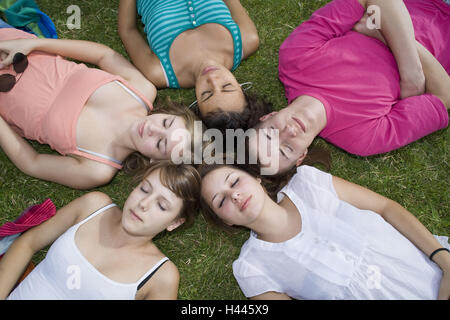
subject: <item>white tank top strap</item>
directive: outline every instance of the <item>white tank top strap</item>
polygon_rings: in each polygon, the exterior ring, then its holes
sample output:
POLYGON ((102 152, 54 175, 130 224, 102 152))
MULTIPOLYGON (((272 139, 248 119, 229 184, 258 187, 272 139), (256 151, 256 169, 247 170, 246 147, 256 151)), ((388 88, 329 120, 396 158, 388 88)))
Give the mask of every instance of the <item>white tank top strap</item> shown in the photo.
POLYGON ((132 96, 139 102, 144 106, 148 113, 150 113, 151 110, 149 106, 137 95, 122 83, 120 81, 116 80, 114 82, 118 84, 126 91, 132 96))
POLYGON ((137 281, 138 285, 137 288, 137 292, 142 286, 146 285, 145 284, 153 275, 165 262, 169 260, 169 258, 168 257, 164 257, 157 263, 145 274, 137 281))
POLYGON ((115 206, 118 206, 114 203, 112 203, 110 204, 98 209, 85 218, 85 219, 78 223, 78 225, 84 224, 85 223, 99 214, 115 206))

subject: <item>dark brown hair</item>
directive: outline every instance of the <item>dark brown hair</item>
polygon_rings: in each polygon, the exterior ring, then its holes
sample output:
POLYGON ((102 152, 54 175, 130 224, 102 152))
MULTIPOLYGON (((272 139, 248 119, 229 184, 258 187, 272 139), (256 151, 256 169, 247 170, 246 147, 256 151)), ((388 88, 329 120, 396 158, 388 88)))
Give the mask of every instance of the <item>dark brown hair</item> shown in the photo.
MULTIPOLYGON (((201 212, 203 216, 208 223, 210 225, 218 229, 226 232, 229 234, 235 233, 240 230, 246 230, 246 228, 241 226, 231 226, 225 223, 212 209, 203 197, 204 196, 200 195, 200 206, 201 212)), ((223 167, 232 167, 238 169, 240 169, 234 165, 220 164, 213 164, 209 165, 203 164, 199 166, 198 170, 202 180, 211 172, 212 172, 223 167)))
POLYGON ((177 165, 168 160, 161 160, 150 164, 146 169, 142 169, 135 175, 133 180, 135 184, 142 181, 146 177, 156 170, 160 170, 160 179, 161 183, 183 201, 183 205, 179 217, 185 218, 185 222, 181 227, 186 228, 192 225, 199 210, 198 199, 200 196, 201 178, 197 170, 193 166, 184 164, 177 165))
POLYGON ((259 122, 260 117, 273 111, 273 108, 271 103, 259 97, 254 94, 243 91, 246 102, 243 112, 230 112, 218 111, 210 112, 204 115, 198 112, 198 115, 203 121, 208 128, 214 128, 218 129, 224 134, 226 129, 241 129, 246 130, 251 128, 259 122))

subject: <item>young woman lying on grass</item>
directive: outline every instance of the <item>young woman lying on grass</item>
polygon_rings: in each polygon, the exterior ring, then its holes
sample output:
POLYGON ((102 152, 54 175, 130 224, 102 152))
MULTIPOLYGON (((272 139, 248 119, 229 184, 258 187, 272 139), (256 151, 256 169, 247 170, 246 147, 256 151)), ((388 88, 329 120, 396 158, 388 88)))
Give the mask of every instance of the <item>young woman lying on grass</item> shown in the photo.
POLYGON ((129 195, 122 209, 115 205, 107 195, 99 192, 92 192, 72 201, 44 223, 27 231, 14 242, 0 262, 0 299, 72 299, 93 299, 97 300, 110 299, 177 299, 179 279, 178 269, 157 247, 151 239, 165 230, 172 231, 182 225, 190 225, 198 211, 196 205, 200 190, 200 178, 198 172, 190 165, 175 165, 167 161, 154 162, 145 173, 141 182, 129 195), (38 264, 28 276, 13 290, 15 285, 34 253, 52 244, 44 260, 38 264))
POLYGON ((108 183, 123 166, 125 159, 135 152, 153 160, 171 159, 171 153, 178 140, 173 137, 173 133, 180 129, 193 133, 195 115, 186 109, 166 107, 153 111, 153 102, 156 96, 156 88, 127 60, 107 46, 87 41, 52 39, 39 39, 32 35, 13 28, 3 23, 0 30, 0 147, 17 167, 28 175, 79 189, 88 189, 108 183), (38 154, 24 138, 48 144, 62 155, 48 154, 38 154), (100 69, 92 68, 66 60, 60 56, 79 60, 91 64, 98 65, 100 69))
POLYGON ((231 71, 235 70, 243 60, 251 55, 258 49, 259 41, 256 27, 239 0, 136 0, 121 0, 119 7, 118 28, 120 37, 131 59, 138 69, 153 83, 159 88, 195 88, 199 114, 207 126, 225 131, 226 128, 234 129, 241 128, 245 130, 257 123, 259 117, 271 111, 271 105, 244 91, 231 71), (137 14, 141 17, 147 39, 143 38, 137 27, 137 14))
POLYGON ((224 165, 204 165, 199 170, 202 177, 201 202, 203 214, 214 225, 227 229, 240 226, 251 230, 250 238, 243 245, 239 258, 233 262, 233 274, 246 297, 257 299, 450 299, 450 247, 447 237, 435 237, 409 212, 397 203, 367 189, 321 171, 313 167, 302 165, 288 183, 278 194, 277 204, 268 195, 258 179, 235 167, 224 165))

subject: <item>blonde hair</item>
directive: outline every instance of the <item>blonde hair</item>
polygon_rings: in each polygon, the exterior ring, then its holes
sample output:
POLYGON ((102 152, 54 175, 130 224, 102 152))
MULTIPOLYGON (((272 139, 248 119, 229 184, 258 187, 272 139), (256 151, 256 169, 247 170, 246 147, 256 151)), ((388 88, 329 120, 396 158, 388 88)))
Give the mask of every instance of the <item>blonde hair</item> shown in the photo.
MULTIPOLYGON (((167 98, 163 104, 158 102, 151 113, 158 114, 156 113, 173 115, 181 117, 184 121, 186 128, 191 136, 191 154, 194 155, 194 147, 196 144, 196 139, 202 139, 203 133, 206 129, 206 128, 196 115, 187 107, 179 103, 174 102, 168 98, 167 98), (201 133, 198 137, 194 135, 196 120, 201 124, 201 133)), ((136 172, 144 170, 150 166, 152 160, 148 158, 136 151, 130 154, 124 161, 123 168, 122 170, 126 173, 132 175, 136 172)), ((203 145, 202 140, 199 144, 203 145)))

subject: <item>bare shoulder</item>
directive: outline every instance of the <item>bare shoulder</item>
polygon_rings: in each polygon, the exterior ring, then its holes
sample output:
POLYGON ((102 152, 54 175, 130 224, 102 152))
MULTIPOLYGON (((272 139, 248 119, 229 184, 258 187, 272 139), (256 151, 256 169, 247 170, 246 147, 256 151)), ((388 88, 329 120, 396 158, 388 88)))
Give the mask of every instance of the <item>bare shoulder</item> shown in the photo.
POLYGON ((86 183, 92 185, 92 187, 97 187, 109 183, 114 177, 117 173, 118 169, 108 165, 91 159, 80 157, 76 157, 84 168, 83 173, 83 177, 87 180, 86 183))
POLYGON ((109 196, 102 192, 94 191, 95 192, 90 192, 86 194, 79 198, 80 202, 79 203, 79 209, 78 222, 84 219, 91 214, 97 210, 113 202, 109 196))
POLYGON ((138 294, 137 298, 139 299, 154 300, 152 299, 163 300, 172 300, 177 299, 180 276, 179 272, 177 267, 172 261, 168 260, 159 268, 148 282, 143 286, 138 294))

